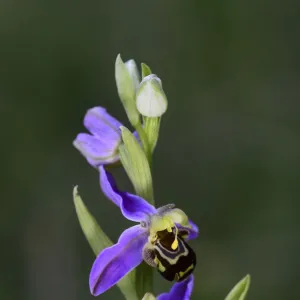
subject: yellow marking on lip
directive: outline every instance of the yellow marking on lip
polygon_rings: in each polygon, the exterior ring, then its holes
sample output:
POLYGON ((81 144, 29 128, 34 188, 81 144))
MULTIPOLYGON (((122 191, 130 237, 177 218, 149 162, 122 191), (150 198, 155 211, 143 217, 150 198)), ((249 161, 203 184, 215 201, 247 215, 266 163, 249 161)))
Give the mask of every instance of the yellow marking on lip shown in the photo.
POLYGON ((174 224, 176 232, 175 233, 175 237, 174 241, 171 246, 172 249, 175 250, 178 248, 178 241, 177 237, 178 233, 178 229, 176 225, 174 224))
POLYGON ((157 265, 158 270, 161 272, 165 272, 166 270, 166 269, 157 257, 155 257, 154 261, 157 265))
POLYGON ((175 239, 171 246, 172 249, 175 250, 178 248, 178 241, 179 240, 175 239))
POLYGON ((184 271, 179 272, 179 278, 182 278, 185 274, 189 272, 189 271, 194 269, 194 264, 191 265, 184 271))

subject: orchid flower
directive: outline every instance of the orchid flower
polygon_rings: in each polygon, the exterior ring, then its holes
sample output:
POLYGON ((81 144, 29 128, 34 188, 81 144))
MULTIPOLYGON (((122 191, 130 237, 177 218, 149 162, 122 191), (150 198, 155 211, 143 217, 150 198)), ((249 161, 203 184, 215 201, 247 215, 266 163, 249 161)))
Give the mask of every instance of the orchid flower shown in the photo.
POLYGON ((103 250, 97 257, 93 265, 90 275, 90 290, 93 295, 98 295, 104 292, 113 286, 123 277, 133 269, 137 267, 144 259, 149 265, 159 267, 155 262, 151 260, 147 246, 157 239, 157 233, 166 230, 169 232, 176 231, 175 239, 171 242, 176 246, 171 248, 181 250, 182 240, 176 237, 183 236, 187 239, 192 239, 198 236, 198 229, 196 225, 189 220, 183 211, 174 207, 174 205, 167 205, 157 209, 139 196, 118 190, 114 179, 110 173, 105 170, 104 166, 99 166, 100 176, 100 184, 103 191, 106 196, 119 207, 124 217, 139 224, 124 230, 116 244, 103 250))

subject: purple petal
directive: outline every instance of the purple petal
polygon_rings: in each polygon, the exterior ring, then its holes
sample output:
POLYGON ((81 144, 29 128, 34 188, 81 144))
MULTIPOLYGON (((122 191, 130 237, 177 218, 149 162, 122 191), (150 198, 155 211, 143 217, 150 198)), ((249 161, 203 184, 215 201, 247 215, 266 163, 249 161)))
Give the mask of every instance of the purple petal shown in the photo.
POLYGON ((103 250, 96 259, 91 270, 89 281, 91 293, 96 296, 106 291, 114 285, 123 277, 142 262, 142 250, 148 239, 148 234, 146 230, 138 224, 125 230, 120 237, 117 244, 114 245, 103 250))
POLYGON ((85 133, 81 133, 77 135, 77 136, 73 144, 89 162, 92 165, 96 167, 102 164, 107 164, 112 163, 118 160, 119 156, 117 153, 118 146, 121 140, 113 139, 100 139, 91 135, 85 133))
POLYGON ((95 107, 88 110, 85 116, 84 121, 85 126, 90 132, 101 140, 108 140, 106 139, 115 140, 120 140, 121 136, 119 131, 119 127, 123 125, 117 120, 109 114, 107 112, 105 108, 99 107, 95 107))
POLYGON ((194 276, 192 275, 185 279, 184 281, 175 283, 172 287, 169 293, 164 293, 158 296, 156 300, 189 300, 191 296, 194 282, 194 276))
POLYGON ((123 215, 129 220, 138 222, 147 220, 148 216, 156 213, 155 207, 150 204, 145 200, 139 196, 124 192, 119 191, 117 187, 114 179, 112 175, 108 172, 107 172, 103 166, 99 166, 100 176, 100 183, 103 193, 120 208, 123 215))
POLYGON ((179 224, 176 224, 176 225, 180 231, 186 231, 188 234, 187 238, 185 239, 189 240, 197 238, 199 231, 198 226, 189 219, 189 223, 191 227, 189 227, 183 226, 179 224))

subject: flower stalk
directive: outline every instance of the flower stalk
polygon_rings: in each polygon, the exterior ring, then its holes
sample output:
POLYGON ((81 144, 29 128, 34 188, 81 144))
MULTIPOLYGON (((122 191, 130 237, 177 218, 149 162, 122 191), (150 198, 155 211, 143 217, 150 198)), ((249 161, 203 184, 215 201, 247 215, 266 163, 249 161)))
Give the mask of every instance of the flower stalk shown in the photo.
MULTIPOLYGON (((84 156, 88 163, 98 171, 101 190, 106 197, 119 208, 122 216, 136 224, 122 231, 118 240, 114 244, 101 228, 80 197, 76 186, 73 191, 74 204, 81 228, 96 257, 90 272, 89 283, 91 294, 97 297, 117 284, 126 300, 190 300, 194 283, 193 272, 197 264, 196 254, 189 244, 190 240, 198 237, 198 226, 191 221, 183 210, 176 208, 174 204, 166 204, 160 207, 155 206, 153 183, 151 169, 153 152, 157 144, 162 115, 166 112, 168 103, 159 77, 153 74, 149 66, 141 63, 142 81, 136 64, 134 60, 123 62, 119 54, 115 64, 115 76, 118 93, 130 123, 136 131, 132 132, 113 117, 102 107, 95 107, 88 110, 84 118, 84 125, 89 133, 79 133, 73 143, 74 147, 84 156), (131 193, 119 189, 113 174, 108 171, 113 167, 122 166, 126 172, 135 192, 131 193), (161 275, 161 279, 175 282, 169 291, 155 296, 153 292, 153 276, 154 270, 161 275)), ((246 277, 238 283, 227 296, 225 300, 244 300, 250 285, 250 276, 246 277)))
POLYGON ((150 168, 151 168, 152 162, 152 148, 150 142, 149 137, 146 133, 146 132, 141 124, 142 123, 138 123, 135 127, 136 130, 141 141, 146 157, 149 163, 150 168))

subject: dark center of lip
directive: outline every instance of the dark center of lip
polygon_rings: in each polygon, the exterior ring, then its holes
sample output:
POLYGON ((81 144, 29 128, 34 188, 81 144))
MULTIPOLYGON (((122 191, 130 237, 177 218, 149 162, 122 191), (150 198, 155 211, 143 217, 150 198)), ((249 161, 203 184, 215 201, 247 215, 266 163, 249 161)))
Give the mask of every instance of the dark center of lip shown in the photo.
POLYGON ((167 230, 158 231, 157 234, 158 239, 163 246, 169 249, 171 249, 171 245, 172 245, 175 239, 175 235, 174 230, 175 232, 175 227, 173 227, 172 230, 172 232, 168 232, 167 230))

